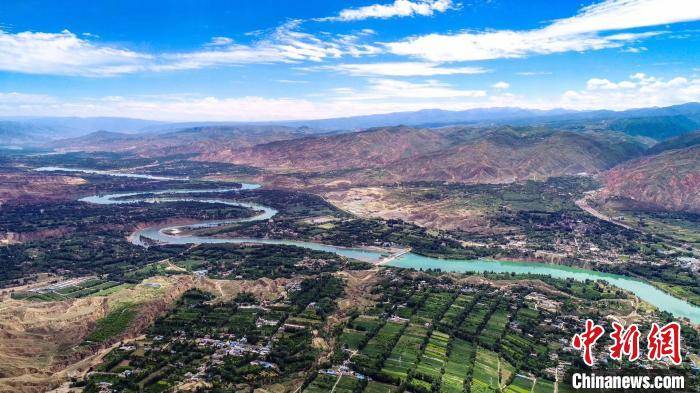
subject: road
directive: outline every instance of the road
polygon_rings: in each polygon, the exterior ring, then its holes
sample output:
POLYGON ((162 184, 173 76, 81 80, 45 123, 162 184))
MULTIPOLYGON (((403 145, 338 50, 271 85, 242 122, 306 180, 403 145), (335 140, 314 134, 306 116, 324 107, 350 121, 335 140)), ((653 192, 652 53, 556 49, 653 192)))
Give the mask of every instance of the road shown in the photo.
POLYGON ((580 199, 575 201, 575 203, 578 207, 599 219, 603 220, 622 227, 628 229, 633 230, 635 229, 626 224, 622 223, 617 220, 598 211, 591 207, 589 203, 594 194, 588 192, 584 197, 580 199))

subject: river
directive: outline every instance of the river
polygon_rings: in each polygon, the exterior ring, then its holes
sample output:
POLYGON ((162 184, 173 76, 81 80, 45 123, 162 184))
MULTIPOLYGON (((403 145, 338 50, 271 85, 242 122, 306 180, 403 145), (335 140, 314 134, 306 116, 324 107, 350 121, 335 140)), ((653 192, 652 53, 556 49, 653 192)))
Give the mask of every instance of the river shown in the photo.
MULTIPOLYGON (((212 227, 239 222, 246 222, 270 219, 278 213, 275 209, 258 204, 239 202, 228 200, 184 197, 175 197, 174 194, 226 192, 256 189, 261 187, 257 184, 243 183, 241 189, 228 188, 188 190, 169 190, 136 192, 84 197, 80 201, 99 204, 154 203, 188 201, 246 207, 257 212, 254 216, 241 219, 209 220, 187 225, 167 225, 151 227, 139 230, 129 237, 134 244, 145 246, 141 238, 147 238, 163 244, 232 244, 247 243, 289 245, 332 253, 369 262, 375 262, 388 254, 377 251, 359 248, 351 248, 294 240, 243 238, 218 238, 180 234, 187 229, 212 227), (137 195, 150 195, 139 199, 137 195), (169 195, 163 197, 157 195, 169 195)), ((543 263, 499 261, 486 259, 472 260, 459 260, 428 257, 411 253, 407 253, 387 263, 391 266, 416 269, 437 269, 454 272, 488 272, 545 275, 563 279, 570 278, 581 281, 586 280, 602 280, 614 286, 627 290, 661 310, 666 311, 677 317, 687 318, 695 324, 700 324, 700 308, 666 293, 646 282, 625 276, 599 272, 591 270, 543 263)), ((179 178, 86 169, 76 169, 57 167, 42 167, 35 170, 48 171, 66 171, 157 180, 173 180, 188 181, 188 178, 179 178)))

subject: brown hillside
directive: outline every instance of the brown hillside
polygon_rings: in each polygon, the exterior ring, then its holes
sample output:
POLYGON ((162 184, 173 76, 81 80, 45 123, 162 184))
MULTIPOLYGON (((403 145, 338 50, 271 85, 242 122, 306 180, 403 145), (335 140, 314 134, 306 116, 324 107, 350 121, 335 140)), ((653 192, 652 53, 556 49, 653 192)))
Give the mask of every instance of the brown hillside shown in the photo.
POLYGON ((315 171, 381 167, 398 160, 414 157, 449 147, 452 143, 451 137, 455 131, 439 131, 406 127, 388 127, 360 132, 318 137, 310 137, 287 141, 272 142, 238 150, 221 150, 203 154, 199 157, 203 160, 242 163, 274 170, 315 171))
POLYGON ((527 179, 543 179, 548 177, 583 173, 595 174, 642 153, 643 148, 635 143, 600 134, 580 134, 569 132, 553 132, 544 134, 526 135, 519 135, 512 133, 493 133, 474 141, 446 150, 416 158, 395 163, 386 169, 402 181, 440 180, 479 183, 492 183, 509 182, 527 179))
POLYGON ((417 129, 409 127, 391 127, 338 135, 274 142, 234 151, 217 151, 200 156, 201 160, 220 161, 257 166, 276 171, 323 172, 338 170, 351 170, 338 176, 361 182, 363 179, 383 182, 433 180, 473 182, 502 182, 579 173, 598 173, 624 161, 642 154, 644 147, 634 139, 613 133, 578 133, 525 128, 521 130, 505 127, 493 129, 459 128, 431 129, 417 129), (381 173, 367 173, 366 169, 379 169, 381 173))
POLYGON ((676 150, 670 150, 654 156, 646 157, 620 165, 609 171, 605 177, 605 189, 602 197, 609 198, 614 197, 627 199, 631 204, 664 210, 700 212, 700 144, 688 148, 676 150))

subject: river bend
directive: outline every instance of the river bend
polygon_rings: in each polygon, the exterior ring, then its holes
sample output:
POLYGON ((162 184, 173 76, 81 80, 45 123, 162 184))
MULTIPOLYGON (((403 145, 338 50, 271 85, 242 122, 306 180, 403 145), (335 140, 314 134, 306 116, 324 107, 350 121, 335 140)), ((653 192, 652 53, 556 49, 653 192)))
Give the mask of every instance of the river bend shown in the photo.
MULTIPOLYGON (((142 239, 146 238, 162 244, 237 244, 246 243, 288 245, 329 252, 339 255, 369 262, 376 262, 388 254, 377 251, 360 248, 350 248, 295 240, 244 238, 217 238, 182 234, 187 229, 213 227, 240 222, 268 220, 278 213, 275 209, 258 204, 239 202, 230 200, 184 197, 175 197, 176 194, 242 191, 260 188, 257 184, 243 183, 240 189, 223 188, 213 189, 147 191, 91 196, 79 199, 84 202, 99 204, 154 203, 188 201, 246 207, 256 211, 255 216, 239 219, 209 220, 185 225, 164 225, 140 229, 130 236, 132 243, 142 246, 147 246, 142 239)), ((562 279, 570 278, 581 281, 588 279, 593 280, 602 280, 614 286, 630 291, 643 300, 678 317, 688 318, 693 323, 700 324, 700 308, 673 296, 643 281, 620 275, 599 272, 586 269, 544 263, 499 261, 486 259, 468 260, 443 259, 424 256, 412 253, 407 253, 387 263, 391 266, 416 269, 440 269, 444 271, 482 273, 487 272, 546 275, 562 279)), ((170 180, 189 181, 189 178, 180 178, 87 169, 80 169, 57 167, 43 167, 35 169, 42 171, 65 171, 156 180, 170 180)))

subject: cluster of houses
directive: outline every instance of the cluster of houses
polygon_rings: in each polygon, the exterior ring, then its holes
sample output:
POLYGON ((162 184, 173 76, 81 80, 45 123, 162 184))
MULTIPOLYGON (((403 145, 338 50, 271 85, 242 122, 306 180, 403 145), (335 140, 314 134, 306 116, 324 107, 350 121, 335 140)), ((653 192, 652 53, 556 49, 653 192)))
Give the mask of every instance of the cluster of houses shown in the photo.
POLYGON ((233 339, 224 340, 205 337, 195 339, 196 344, 201 347, 207 347, 216 349, 216 352, 212 356, 215 362, 220 361, 227 355, 234 356, 243 356, 247 354, 255 354, 263 357, 269 355, 270 351, 270 345, 268 344, 262 346, 258 345, 249 344, 245 337, 237 340, 233 339))

